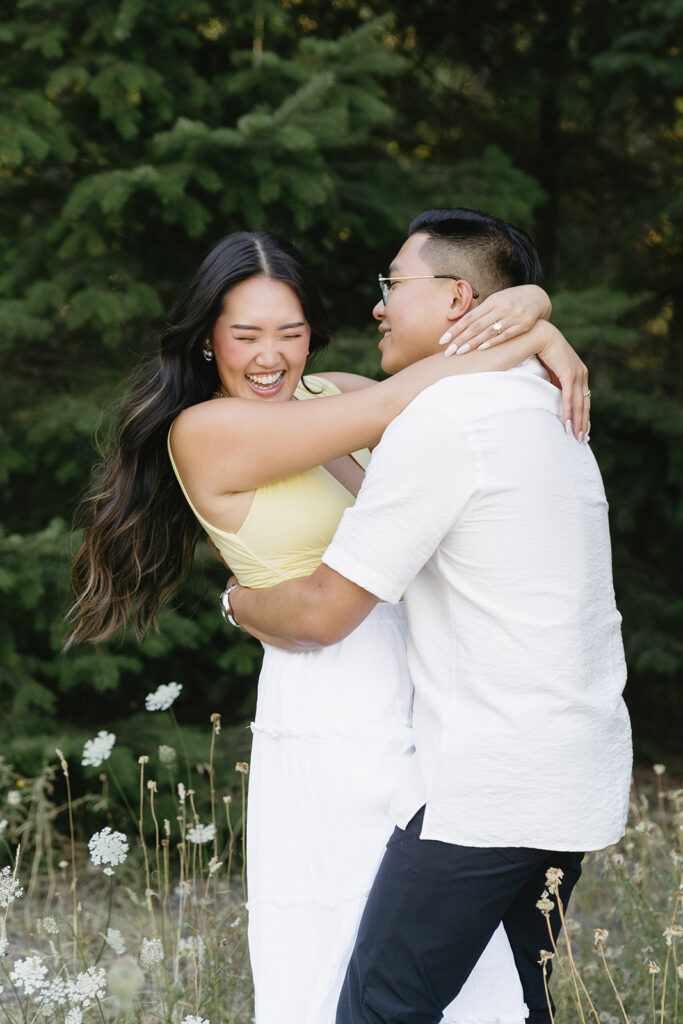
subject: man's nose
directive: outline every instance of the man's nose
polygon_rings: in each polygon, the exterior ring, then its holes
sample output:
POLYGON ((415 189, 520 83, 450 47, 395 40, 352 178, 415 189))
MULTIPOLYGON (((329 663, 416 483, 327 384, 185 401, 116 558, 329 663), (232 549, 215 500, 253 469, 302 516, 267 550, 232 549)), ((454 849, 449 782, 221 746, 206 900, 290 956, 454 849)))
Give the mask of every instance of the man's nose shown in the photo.
POLYGON ((383 299, 380 299, 373 309, 372 312, 372 316, 377 320, 382 320, 385 315, 385 307, 383 299))

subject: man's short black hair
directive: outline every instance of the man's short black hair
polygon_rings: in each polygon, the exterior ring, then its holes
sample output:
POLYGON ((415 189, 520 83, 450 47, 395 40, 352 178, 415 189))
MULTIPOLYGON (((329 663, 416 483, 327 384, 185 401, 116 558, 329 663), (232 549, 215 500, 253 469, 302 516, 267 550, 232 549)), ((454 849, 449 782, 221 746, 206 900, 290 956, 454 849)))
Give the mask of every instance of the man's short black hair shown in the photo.
POLYGON ((482 299, 493 292, 508 287, 525 284, 541 284, 543 280, 542 269, 534 243, 525 231, 498 218, 475 210, 454 208, 428 210, 418 215, 410 224, 409 235, 420 233, 430 236, 421 250, 422 257, 439 272, 457 274, 470 282, 482 299))

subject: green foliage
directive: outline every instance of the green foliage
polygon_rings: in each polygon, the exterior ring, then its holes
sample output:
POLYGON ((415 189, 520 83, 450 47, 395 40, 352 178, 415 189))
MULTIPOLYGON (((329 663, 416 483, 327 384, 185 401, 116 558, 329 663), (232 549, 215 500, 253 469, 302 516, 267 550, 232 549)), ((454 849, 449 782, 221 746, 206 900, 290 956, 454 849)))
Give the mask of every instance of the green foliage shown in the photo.
POLYGON ((587 359, 594 398, 592 440, 610 496, 617 597, 624 614, 631 680, 628 692, 640 751, 661 754, 662 727, 672 749, 683 651, 676 624, 682 610, 676 575, 683 522, 681 381, 683 324, 682 247, 683 61, 678 49, 683 25, 682 0, 563 0, 551 6, 538 0, 484 0, 474 7, 393 0, 391 17, 378 1, 266 0, 253 9, 229 0, 217 10, 206 0, 122 1, 21 0, 0 28, 0 355, 5 416, 1 431, 0 709, 3 734, 55 729, 56 718, 85 729, 139 710, 144 692, 174 677, 197 689, 196 715, 219 709, 241 722, 251 711, 260 646, 223 627, 214 602, 224 576, 204 554, 178 605, 164 616, 161 631, 139 646, 129 639, 64 656, 59 653, 68 598, 68 564, 77 542, 67 526, 96 456, 90 437, 109 428, 125 376, 154 343, 170 300, 209 246, 225 232, 245 227, 269 227, 299 243, 314 261, 342 340, 320 365, 376 373, 376 336, 364 326, 376 297, 376 275, 394 253, 410 218, 424 206, 463 205, 487 209, 532 231, 539 244, 558 323, 587 359))

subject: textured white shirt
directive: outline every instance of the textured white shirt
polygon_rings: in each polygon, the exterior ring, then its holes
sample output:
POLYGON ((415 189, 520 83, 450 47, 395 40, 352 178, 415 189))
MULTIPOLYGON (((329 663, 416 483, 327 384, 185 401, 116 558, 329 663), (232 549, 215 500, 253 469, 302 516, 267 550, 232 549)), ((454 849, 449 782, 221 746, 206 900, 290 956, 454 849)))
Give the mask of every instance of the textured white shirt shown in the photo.
POLYGON ((408 661, 414 685, 414 755, 408 759, 393 802, 394 819, 402 827, 426 803, 422 837, 471 846, 515 846, 567 851, 599 849, 618 840, 625 828, 631 772, 631 733, 623 696, 625 661, 613 588, 606 497, 591 448, 564 432, 560 394, 534 358, 509 371, 448 378, 424 391, 384 432, 354 507, 347 510, 323 559, 330 567, 383 600, 394 602, 405 596, 409 625, 408 661))

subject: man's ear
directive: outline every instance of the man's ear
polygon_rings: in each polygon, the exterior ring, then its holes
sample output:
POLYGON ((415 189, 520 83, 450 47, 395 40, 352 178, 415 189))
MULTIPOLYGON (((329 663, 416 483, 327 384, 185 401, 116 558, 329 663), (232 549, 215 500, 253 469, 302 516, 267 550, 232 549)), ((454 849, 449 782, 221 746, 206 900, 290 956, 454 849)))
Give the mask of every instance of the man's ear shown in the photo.
POLYGON ((452 280, 452 290, 450 307, 446 315, 447 319, 455 322, 467 313, 476 303, 471 285, 466 280, 452 280))

